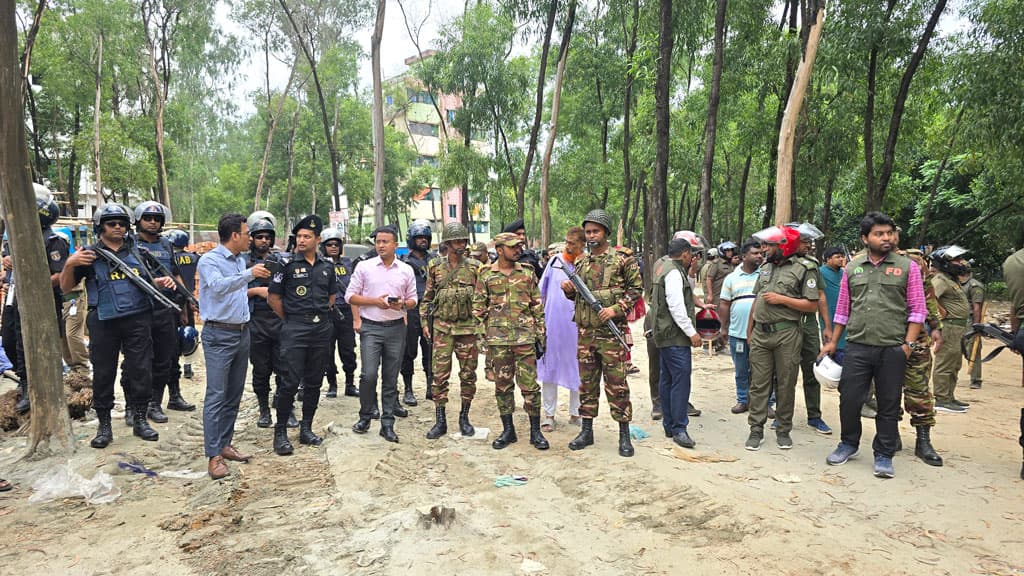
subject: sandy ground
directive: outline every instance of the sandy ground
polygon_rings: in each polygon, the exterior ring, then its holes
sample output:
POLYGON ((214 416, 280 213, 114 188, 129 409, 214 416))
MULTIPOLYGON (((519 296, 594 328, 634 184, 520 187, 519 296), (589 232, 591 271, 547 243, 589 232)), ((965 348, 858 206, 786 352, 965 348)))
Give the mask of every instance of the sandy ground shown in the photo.
MULTIPOLYGON (((87 447, 96 423, 74 423, 79 445, 71 466, 88 478, 101 469, 111 474, 123 495, 113 504, 90 505, 77 498, 30 505, 31 485, 59 462, 17 462, 25 437, 0 436, 0 475, 17 483, 16 490, 0 495, 0 574, 513 574, 871 574, 1024 574, 1024 483, 1019 478, 1021 450, 1016 441, 1019 409, 1024 402, 1020 357, 1005 353, 986 366, 984 388, 958 392, 973 405, 967 415, 940 414, 932 439, 947 465, 932 469, 913 457, 913 429, 901 423, 905 450, 896 457, 897 478, 883 481, 872 477, 869 439, 860 457, 841 467, 828 467, 823 460, 838 441, 838 394, 823 391, 823 412, 837 434, 824 437, 804 425, 805 412, 798 392, 794 450, 779 451, 771 434, 761 452, 745 452, 746 416, 728 412, 735 400, 730 359, 724 355, 695 357, 693 402, 704 411, 689 427, 699 447, 691 452, 675 448, 651 419, 644 348, 633 350, 642 374, 631 377, 636 424, 650 433, 630 460, 618 457, 615 428, 603 399, 593 448, 573 453, 566 446, 577 430, 569 424, 564 392, 550 451, 538 452, 527 443, 528 422, 521 408, 515 416, 521 442, 499 452, 483 441, 448 437, 432 442, 423 437, 433 418, 433 404, 422 402, 424 381, 417 371, 416 392, 422 403, 396 425, 401 444, 389 444, 376 434, 351 433, 359 402, 353 398, 323 399, 314 427, 327 439, 322 448, 299 447, 292 457, 277 457, 271 452, 272 430, 256 428, 257 405, 248 385, 237 426, 236 446, 257 456, 250 465, 231 464, 232 475, 225 480, 156 478, 120 471, 116 463, 134 458, 157 473, 172 470, 205 471, 200 413, 170 413, 158 443, 143 443, 116 419, 114 444, 102 452, 87 447), (494 479, 507 473, 528 477, 526 485, 497 488, 494 479), (423 517, 434 506, 452 509, 447 526, 423 517)), ((481 377, 471 419, 479 427, 500 428, 490 384, 481 377)), ((203 395, 201 359, 195 380, 183 381, 186 397, 198 402, 203 395)), ((872 421, 865 421, 865 438, 874 433, 872 421)))

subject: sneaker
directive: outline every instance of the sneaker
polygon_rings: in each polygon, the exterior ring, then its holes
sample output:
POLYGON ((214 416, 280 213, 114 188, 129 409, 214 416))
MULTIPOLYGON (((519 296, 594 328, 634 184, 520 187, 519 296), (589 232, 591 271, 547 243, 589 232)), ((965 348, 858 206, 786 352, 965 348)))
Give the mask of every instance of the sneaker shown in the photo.
POLYGON ((893 465, 892 458, 881 455, 875 455, 874 460, 874 476, 881 478, 893 478, 895 475, 895 471, 893 465))
POLYGON ((980 381, 972 381, 970 384, 970 389, 980 389, 982 386, 982 382, 980 381))
POLYGON ((828 435, 832 434, 832 429, 820 418, 808 419, 808 425, 814 429, 819 433, 824 435, 828 435))
POLYGON ((867 404, 864 404, 861 409, 860 414, 862 418, 874 419, 877 415, 877 412, 875 408, 873 408, 867 404))
POLYGON ((770 425, 770 428, 773 430, 777 430, 778 425, 777 420, 775 420, 773 419, 770 425))
POLYGON ((788 432, 777 432, 777 444, 778 448, 785 450, 791 449, 793 446, 793 442, 788 432))
POLYGON ((826 459, 827 464, 835 466, 845 464, 850 459, 854 457, 858 454, 858 448, 841 442, 837 447, 826 459))
POLYGON ((966 408, 970 406, 971 405, 967 402, 962 401, 956 398, 952 398, 952 403, 960 406, 966 408))
POLYGON ((751 431, 749 436, 745 443, 745 448, 750 451, 758 451, 763 443, 764 439, 763 433, 756 431, 751 431))
POLYGON ((936 401, 935 406, 935 410, 945 412, 962 414, 967 412, 967 408, 952 402, 941 401, 936 401))

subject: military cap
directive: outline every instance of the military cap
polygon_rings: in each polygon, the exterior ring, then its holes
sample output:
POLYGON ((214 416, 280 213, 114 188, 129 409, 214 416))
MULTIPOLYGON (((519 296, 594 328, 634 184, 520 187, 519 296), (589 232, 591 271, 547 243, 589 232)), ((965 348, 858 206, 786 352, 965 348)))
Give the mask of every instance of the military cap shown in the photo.
POLYGON ((295 235, 299 230, 306 229, 312 231, 318 237, 324 228, 322 219, 318 216, 314 214, 311 214, 299 220, 292 230, 292 234, 295 235))
POLYGON ((525 229, 524 220, 520 219, 509 224, 503 228, 502 233, 514 233, 521 229, 525 229))
POLYGON ((521 245, 523 242, 517 235, 511 232, 503 232, 494 237, 494 243, 495 247, 500 246, 504 246, 513 247, 521 245))
POLYGON ((469 252, 471 256, 477 256, 482 255, 487 253, 487 247, 485 243, 481 242, 476 243, 471 245, 469 252))

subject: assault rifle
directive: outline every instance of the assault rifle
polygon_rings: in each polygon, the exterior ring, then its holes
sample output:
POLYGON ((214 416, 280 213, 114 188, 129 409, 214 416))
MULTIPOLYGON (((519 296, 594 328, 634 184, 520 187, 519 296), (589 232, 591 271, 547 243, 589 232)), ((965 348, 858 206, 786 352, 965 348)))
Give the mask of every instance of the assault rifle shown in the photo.
MULTIPOLYGON (((556 265, 555 260, 553 260, 550 265, 563 271, 572 283, 578 295, 583 298, 584 302, 593 309, 595 313, 599 314, 605 308, 596 298, 576 272, 562 265, 556 265)), ((614 322, 614 320, 607 320, 605 324, 623 347, 628 350, 629 348, 623 333, 614 322)))
MULTIPOLYGON (((976 336, 994 338, 1004 344, 994 349, 986 356, 979 361, 983 362, 987 362, 993 359, 1004 349, 1015 349, 1014 341, 1016 336, 1009 332, 1004 331, 992 322, 987 324, 980 323, 972 325, 971 329, 964 334, 961 340, 961 351, 966 359, 971 360, 973 351, 972 344, 976 336)), ((978 361, 975 357, 974 361, 978 361)))
POLYGON ((175 285, 176 291, 188 301, 193 307, 198 308, 199 304, 192 292, 155 257, 142 247, 138 248, 142 256, 151 266, 159 271, 161 275, 171 278, 175 285))
POLYGON ((167 308, 171 308, 178 312, 182 309, 175 303, 164 295, 152 284, 144 279, 134 270, 112 252, 97 245, 88 248, 108 262, 116 270, 120 272, 137 287, 160 304, 167 308))

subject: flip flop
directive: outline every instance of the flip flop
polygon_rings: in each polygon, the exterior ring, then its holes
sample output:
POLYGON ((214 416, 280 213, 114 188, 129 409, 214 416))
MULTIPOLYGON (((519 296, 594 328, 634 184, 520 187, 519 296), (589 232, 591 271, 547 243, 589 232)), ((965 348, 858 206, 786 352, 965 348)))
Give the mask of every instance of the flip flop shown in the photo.
POLYGON ((9 491, 13 489, 13 485, 9 482, 5 480, 1 479, 0 480, 0 492, 4 492, 9 491))
POLYGON ((554 428, 554 421, 553 417, 545 416, 541 424, 541 430, 544 432, 552 432, 554 428))

